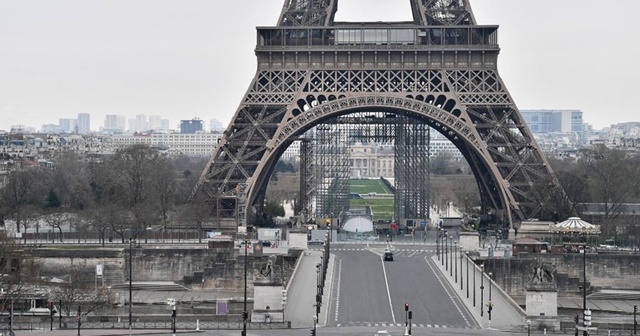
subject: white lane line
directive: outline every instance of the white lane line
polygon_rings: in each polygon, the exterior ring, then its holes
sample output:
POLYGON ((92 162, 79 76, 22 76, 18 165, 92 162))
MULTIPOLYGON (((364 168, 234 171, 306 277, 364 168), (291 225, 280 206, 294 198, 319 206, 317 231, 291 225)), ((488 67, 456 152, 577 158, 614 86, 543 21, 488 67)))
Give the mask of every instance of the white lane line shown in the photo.
POLYGON ((409 257, 413 257, 414 255, 418 253, 418 251, 413 251, 415 252, 411 253, 409 257))
POLYGON ((341 279, 341 275, 342 259, 340 259, 339 262, 338 267, 337 286, 336 296, 335 313, 335 319, 336 323, 338 321, 339 313, 340 293, 341 279))
POLYGON ((447 282, 450 286, 445 286, 444 282, 442 280, 442 276, 440 272, 437 272, 429 261, 431 261, 425 255, 424 259, 426 263, 428 266, 436 276, 442 287, 445 291, 451 300, 454 306, 458 311, 464 320, 466 324, 470 327, 471 325, 466 316, 458 304, 458 301, 456 300, 457 296, 451 293, 450 288, 451 285, 447 282))
POLYGON ((396 323, 395 314, 394 314, 392 302, 390 294, 389 284, 388 280, 385 266, 383 257, 379 260, 381 261, 383 270, 386 287, 389 303, 389 305, 391 313, 393 323, 396 323))

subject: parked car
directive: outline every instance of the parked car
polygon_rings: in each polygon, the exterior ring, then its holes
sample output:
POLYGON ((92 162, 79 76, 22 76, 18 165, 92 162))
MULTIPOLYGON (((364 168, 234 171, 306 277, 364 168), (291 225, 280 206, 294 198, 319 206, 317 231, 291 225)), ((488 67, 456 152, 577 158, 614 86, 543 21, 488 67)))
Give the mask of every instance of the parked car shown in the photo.
POLYGON ((324 244, 324 241, 320 239, 312 239, 308 241, 308 245, 320 245, 324 244))

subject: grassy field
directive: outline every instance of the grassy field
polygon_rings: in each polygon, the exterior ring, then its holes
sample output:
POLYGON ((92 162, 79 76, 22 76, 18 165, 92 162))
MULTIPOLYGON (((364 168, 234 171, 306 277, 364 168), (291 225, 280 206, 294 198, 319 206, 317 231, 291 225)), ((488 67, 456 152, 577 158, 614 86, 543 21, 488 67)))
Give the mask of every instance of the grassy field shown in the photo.
MULTIPOLYGON (((378 198, 372 199, 368 198, 362 199, 350 199, 350 206, 353 208, 363 208, 366 206, 370 206, 374 216, 374 220, 391 220, 394 213, 394 199, 391 197, 387 198, 378 198)), ((370 180, 366 179, 352 179, 350 182, 350 192, 360 194, 366 197, 370 193, 375 193, 378 195, 393 194, 379 179, 370 180)))
POLYGON ((392 192, 378 179, 350 179, 350 189, 351 193, 356 193, 364 195, 374 192, 378 194, 391 194, 392 192))

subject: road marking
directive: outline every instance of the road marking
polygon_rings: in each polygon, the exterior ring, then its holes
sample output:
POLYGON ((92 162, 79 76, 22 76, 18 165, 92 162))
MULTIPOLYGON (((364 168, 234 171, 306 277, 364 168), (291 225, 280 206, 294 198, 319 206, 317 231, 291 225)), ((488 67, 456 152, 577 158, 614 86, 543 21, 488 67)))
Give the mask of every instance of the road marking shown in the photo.
POLYGON ((431 261, 425 255, 424 259, 426 263, 428 266, 436 276, 438 280, 442 287, 450 298, 454 306, 458 311, 464 320, 467 325, 467 326, 471 327, 471 323, 470 323, 460 307, 456 299, 457 295, 454 297, 450 290, 451 284, 447 283, 450 286, 445 286, 444 282, 442 280, 442 274, 439 272, 437 272, 429 261, 431 261))
POLYGON ((380 260, 382 265, 384 276, 386 287, 389 303, 389 305, 391 312, 393 323, 396 323, 395 314, 394 314, 392 302, 390 292, 388 280, 385 265, 382 256, 380 260))
POLYGON ((339 317, 339 311, 340 295, 341 279, 341 275, 342 259, 340 259, 339 262, 338 267, 337 286, 336 298, 335 311, 335 322, 337 322, 339 317))

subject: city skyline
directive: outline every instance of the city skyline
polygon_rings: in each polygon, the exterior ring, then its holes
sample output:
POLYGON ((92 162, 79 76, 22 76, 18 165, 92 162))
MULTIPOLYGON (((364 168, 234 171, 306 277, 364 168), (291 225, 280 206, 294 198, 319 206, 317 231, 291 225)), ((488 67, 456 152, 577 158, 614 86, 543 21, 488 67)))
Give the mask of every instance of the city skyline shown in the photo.
MULTIPOLYGON (((8 130, 11 125, 18 124, 39 128, 44 124, 54 124, 61 118, 74 118, 79 113, 90 113, 91 129, 98 130, 107 114, 124 115, 129 120, 139 114, 158 115, 170 119, 173 128, 182 119, 190 119, 196 116, 204 120, 217 119, 226 125, 232 118, 255 72, 255 26, 272 26, 276 24, 283 0, 245 1, 218 3, 201 0, 178 1, 166 0, 141 0, 134 3, 122 0, 84 2, 77 0, 28 1, 4 1, 0 5, 0 105, 0 129, 8 130)), ((478 24, 496 24, 501 25, 499 39, 502 50, 499 66, 500 73, 520 109, 578 109, 584 112, 584 121, 599 128, 622 122, 637 121, 638 110, 632 102, 640 73, 640 33, 630 25, 640 8, 640 2, 632 0, 616 0, 616 11, 603 11, 599 1, 591 0, 541 1, 471 0, 478 24)), ((342 0, 336 21, 368 21, 411 20, 409 0, 404 7, 391 0, 366 0, 367 6, 363 7, 363 0, 342 0)))

